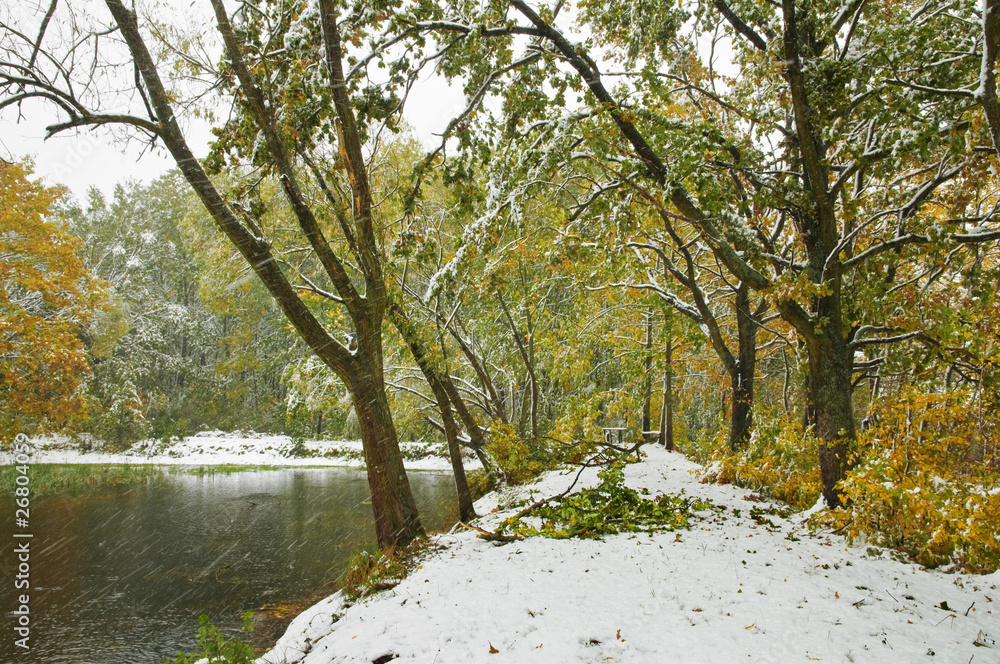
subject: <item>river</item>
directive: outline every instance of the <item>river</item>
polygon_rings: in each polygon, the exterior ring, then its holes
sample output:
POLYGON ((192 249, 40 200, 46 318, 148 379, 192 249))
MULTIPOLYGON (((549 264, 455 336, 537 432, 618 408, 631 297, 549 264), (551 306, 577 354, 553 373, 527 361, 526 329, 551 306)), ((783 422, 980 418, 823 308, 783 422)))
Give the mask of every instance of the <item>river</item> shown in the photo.
MULTIPOLYGON (((31 646, 28 652, 14 646, 14 558, 9 551, 2 556, 4 630, 0 661, 21 663, 154 664, 195 647, 199 613, 207 613, 216 624, 230 630, 239 625, 241 614, 267 603, 291 600, 309 595, 325 582, 338 579, 352 554, 375 543, 367 480, 363 471, 337 468, 289 469, 195 475, 168 473, 123 491, 78 497, 61 495, 39 498, 31 504, 30 576, 31 646)), ((410 483, 426 528, 446 528, 457 520, 454 478, 444 473, 410 472, 410 483)), ((13 508, 3 514, 5 548, 12 549, 13 508)))

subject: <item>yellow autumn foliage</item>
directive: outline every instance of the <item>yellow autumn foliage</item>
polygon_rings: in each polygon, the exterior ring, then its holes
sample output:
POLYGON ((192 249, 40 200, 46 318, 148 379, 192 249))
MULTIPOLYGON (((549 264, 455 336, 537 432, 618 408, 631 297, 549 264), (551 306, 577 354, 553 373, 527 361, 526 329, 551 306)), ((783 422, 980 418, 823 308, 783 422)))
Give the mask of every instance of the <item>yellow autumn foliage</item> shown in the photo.
POLYGON ((499 423, 493 425, 489 441, 486 448, 489 456, 493 459, 507 484, 515 485, 524 483, 540 474, 546 467, 543 461, 544 456, 531 449, 526 441, 519 438, 515 429, 512 425, 499 423))
POLYGON ((967 572, 991 572, 1000 567, 1000 475, 997 456, 1000 418, 991 404, 980 403, 976 395, 966 392, 928 394, 909 388, 876 404, 876 425, 861 435, 859 443, 859 463, 842 484, 846 507, 822 515, 822 523, 838 528, 851 539, 865 537, 870 544, 894 548, 927 567, 950 565, 967 572))
POLYGON ((47 187, 32 179, 31 162, 9 163, 0 161, 0 441, 8 441, 19 433, 34 434, 41 431, 72 430, 87 413, 83 385, 90 372, 81 335, 83 329, 100 307, 104 292, 103 285, 90 277, 78 252, 81 243, 52 211, 63 193, 60 189, 47 187))
MULTIPOLYGON (((990 573, 1000 568, 1000 422, 1000 414, 992 403, 980 402, 978 395, 969 392, 929 393, 906 387, 898 394, 878 401, 873 408, 875 425, 861 433, 853 457, 854 466, 840 486, 845 507, 818 512, 811 522, 817 527, 830 528, 847 536, 849 540, 891 549, 926 567, 946 566, 967 572, 990 573)), ((694 456, 710 462, 702 481, 733 483, 802 508, 815 504, 822 487, 817 456, 818 442, 798 425, 776 420, 759 422, 749 445, 737 453, 727 449, 724 433, 700 445, 694 456)))
POLYGON ((702 482, 730 483, 760 492, 799 508, 807 508, 815 503, 822 489, 817 451, 818 443, 799 426, 779 419, 758 422, 747 446, 734 452, 727 447, 726 431, 720 431, 714 443, 707 471, 703 477, 702 482))

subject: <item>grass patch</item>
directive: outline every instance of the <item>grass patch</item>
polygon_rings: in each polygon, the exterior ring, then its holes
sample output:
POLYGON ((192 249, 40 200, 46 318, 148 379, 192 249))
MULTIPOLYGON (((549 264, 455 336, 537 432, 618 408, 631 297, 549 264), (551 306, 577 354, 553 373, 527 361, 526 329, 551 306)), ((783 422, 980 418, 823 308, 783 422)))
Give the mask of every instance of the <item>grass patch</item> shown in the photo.
MULTIPOLYGON (((31 495, 35 497, 60 494, 89 495, 120 492, 153 479, 163 478, 166 474, 163 468, 149 465, 31 464, 29 472, 31 495)), ((15 481, 18 474, 14 466, 1 466, 0 471, 0 495, 13 496, 16 486, 15 481)))
POLYGON ((368 551, 362 551, 352 556, 347 569, 340 579, 340 589, 346 602, 353 602, 378 592, 395 588, 413 569, 417 568, 419 560, 430 551, 439 547, 426 538, 420 538, 404 548, 393 547, 373 553, 368 551))
POLYGON ((179 471, 185 474, 197 476, 228 475, 243 472, 250 472, 283 470, 316 469, 329 468, 332 466, 318 465, 298 465, 294 466, 278 465, 252 465, 230 464, 221 464, 217 465, 206 465, 194 467, 186 467, 179 471))

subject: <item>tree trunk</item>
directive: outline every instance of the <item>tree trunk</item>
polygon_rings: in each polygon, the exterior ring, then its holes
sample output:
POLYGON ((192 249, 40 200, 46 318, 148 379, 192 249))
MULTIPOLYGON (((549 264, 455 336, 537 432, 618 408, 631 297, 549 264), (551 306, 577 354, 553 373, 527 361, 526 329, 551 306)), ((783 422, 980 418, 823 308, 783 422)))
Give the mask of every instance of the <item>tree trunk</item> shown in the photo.
MULTIPOLYGON (((404 340, 433 393, 442 417, 443 427, 449 447, 449 454, 455 478, 461 517, 464 522, 476 517, 459 446, 459 431, 452 412, 450 396, 444 382, 451 383, 450 376, 447 371, 436 366, 427 352, 417 329, 398 302, 392 300, 388 307, 387 313, 390 320, 404 340)), ((490 466, 484 463, 484 469, 492 473, 490 466)), ((479 448, 480 460, 484 461, 484 454, 479 448)))
POLYGON ((998 101, 995 71, 997 61, 1000 56, 1000 0, 982 0, 982 18, 983 52, 981 66, 980 83, 974 94, 975 99, 983 108, 993 143, 993 147, 1000 153, 1000 101, 998 101))
MULTIPOLYGON (((521 389, 520 398, 518 424, 518 434, 519 438, 523 439, 528 437, 529 429, 530 405, 530 389, 521 389)), ((527 376, 525 382, 530 383, 530 376, 527 376)))
POLYGON ((790 408, 789 395, 790 368, 786 348, 782 347, 783 369, 782 400, 784 411, 786 418, 790 416, 791 412, 790 408))
POLYGON ((814 434, 819 438, 819 458, 824 489, 823 496, 831 507, 839 506, 841 502, 837 484, 844 478, 849 466, 847 453, 849 445, 856 437, 852 398, 851 375, 852 371, 851 352, 847 342, 838 335, 824 335, 815 337, 808 345, 809 355, 809 407, 814 434))
POLYGON ((454 419, 448 399, 442 390, 440 394, 436 394, 448 445, 449 453, 457 490, 461 522, 467 522, 477 517, 468 484, 461 453, 458 427, 454 419))
POLYGON ((476 454, 486 472, 491 476, 495 476, 495 472, 486 454, 486 438, 485 433, 472 415, 467 405, 456 388, 449 372, 445 371, 440 374, 440 382, 459 418, 465 427, 470 439, 469 445, 476 454))
POLYGON ((672 340, 668 338, 665 345, 665 364, 660 425, 660 442, 669 451, 674 450, 673 419, 672 376, 672 340))
POLYGON ((732 390, 732 409, 730 423, 729 447, 733 452, 741 449, 749 443, 753 422, 752 414, 756 363, 756 351, 757 325, 750 311, 749 286, 742 281, 737 291, 736 304, 736 312, 738 347, 738 358, 731 376, 732 390))
POLYGON ((652 309, 648 309, 646 313, 646 333, 644 346, 646 353, 643 364, 643 398, 642 421, 640 439, 644 436, 643 432, 650 430, 651 422, 652 380, 652 344, 653 316, 652 309))
POLYGON ((844 478, 848 466, 847 449, 856 436, 851 396, 853 355, 846 337, 842 304, 842 265, 836 249, 841 239, 836 214, 836 194, 831 192, 829 163, 822 128, 816 126, 809 85, 805 77, 800 48, 810 49, 813 45, 810 25, 800 33, 795 0, 782 0, 783 32, 782 38, 786 65, 784 75, 789 87, 795 124, 797 163, 794 167, 800 169, 809 204, 800 209, 798 224, 808 258, 807 274, 811 282, 819 287, 819 294, 813 298, 808 312, 792 299, 779 302, 778 307, 783 316, 805 340, 809 366, 807 411, 815 434, 820 440, 818 451, 826 501, 832 508, 840 505, 838 483, 844 478))
POLYGON ((352 387, 354 405, 360 426, 374 515, 377 538, 380 546, 403 545, 424 534, 412 496, 399 448, 398 439, 381 376, 370 370, 357 375, 352 387))
POLYGON ((734 452, 742 449, 749 443, 752 430, 753 378, 752 374, 748 376, 744 371, 740 371, 733 383, 732 387, 733 399, 730 417, 729 447, 734 452))

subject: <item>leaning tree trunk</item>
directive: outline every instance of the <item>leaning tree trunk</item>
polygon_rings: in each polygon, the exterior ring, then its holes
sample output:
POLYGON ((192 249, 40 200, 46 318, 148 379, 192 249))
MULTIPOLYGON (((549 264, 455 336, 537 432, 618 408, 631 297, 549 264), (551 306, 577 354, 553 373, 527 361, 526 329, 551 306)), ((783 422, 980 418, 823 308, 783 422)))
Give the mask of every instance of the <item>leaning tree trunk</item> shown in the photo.
POLYGON ((485 472, 491 477, 496 477, 496 472, 486 453, 486 437, 484 432, 472 415, 457 389, 450 375, 445 371, 441 377, 441 383, 452 405, 466 429, 470 439, 469 444, 477 456, 485 472))
MULTIPOLYGON (((366 271, 367 297, 362 297, 352 282, 342 261, 331 249, 295 178, 295 171, 266 101, 246 63, 221 1, 212 2, 231 66, 249 107, 248 112, 266 142, 296 220, 346 305, 359 336, 359 347, 351 352, 322 326, 291 285, 271 251, 271 245, 253 218, 241 219, 220 194, 188 146, 152 57, 140 32, 136 14, 118 0, 104 0, 134 60, 136 75, 145 84, 148 107, 157 123, 148 129, 162 139, 177 165, 219 227, 259 277, 303 340, 343 381, 351 392, 361 427, 379 545, 383 547, 404 544, 423 534, 402 462, 382 377, 381 325, 385 286, 371 220, 371 199, 353 114, 343 81, 339 41, 334 24, 329 51, 338 71, 332 75, 334 98, 343 127, 341 140, 354 194, 357 246, 364 245, 355 256, 366 271)), ((327 0, 321 0, 325 29, 333 22, 333 12, 327 0)))
MULTIPOLYGON (((403 338, 432 391, 442 417, 442 423, 448 446, 458 496, 461 521, 467 521, 476 517, 462 458, 459 442, 459 430, 453 414, 451 400, 444 384, 445 379, 451 382, 447 371, 436 367, 428 353, 417 329, 398 302, 393 301, 389 304, 387 312, 389 319, 403 338)), ((489 466, 483 465, 488 470, 489 466)), ((481 454, 481 450, 476 451, 481 454)))
POLYGON ((477 517, 467 479, 462 458, 459 440, 459 428, 454 418, 450 404, 443 390, 436 390, 435 395, 437 399, 448 446, 451 463, 456 484, 461 521, 467 522, 477 517))
POLYGON ((374 515, 377 538, 380 543, 391 543, 404 544, 424 534, 410 488, 403 463, 398 440, 382 378, 375 370, 367 368, 356 376, 352 386, 353 401, 360 426, 374 515))

